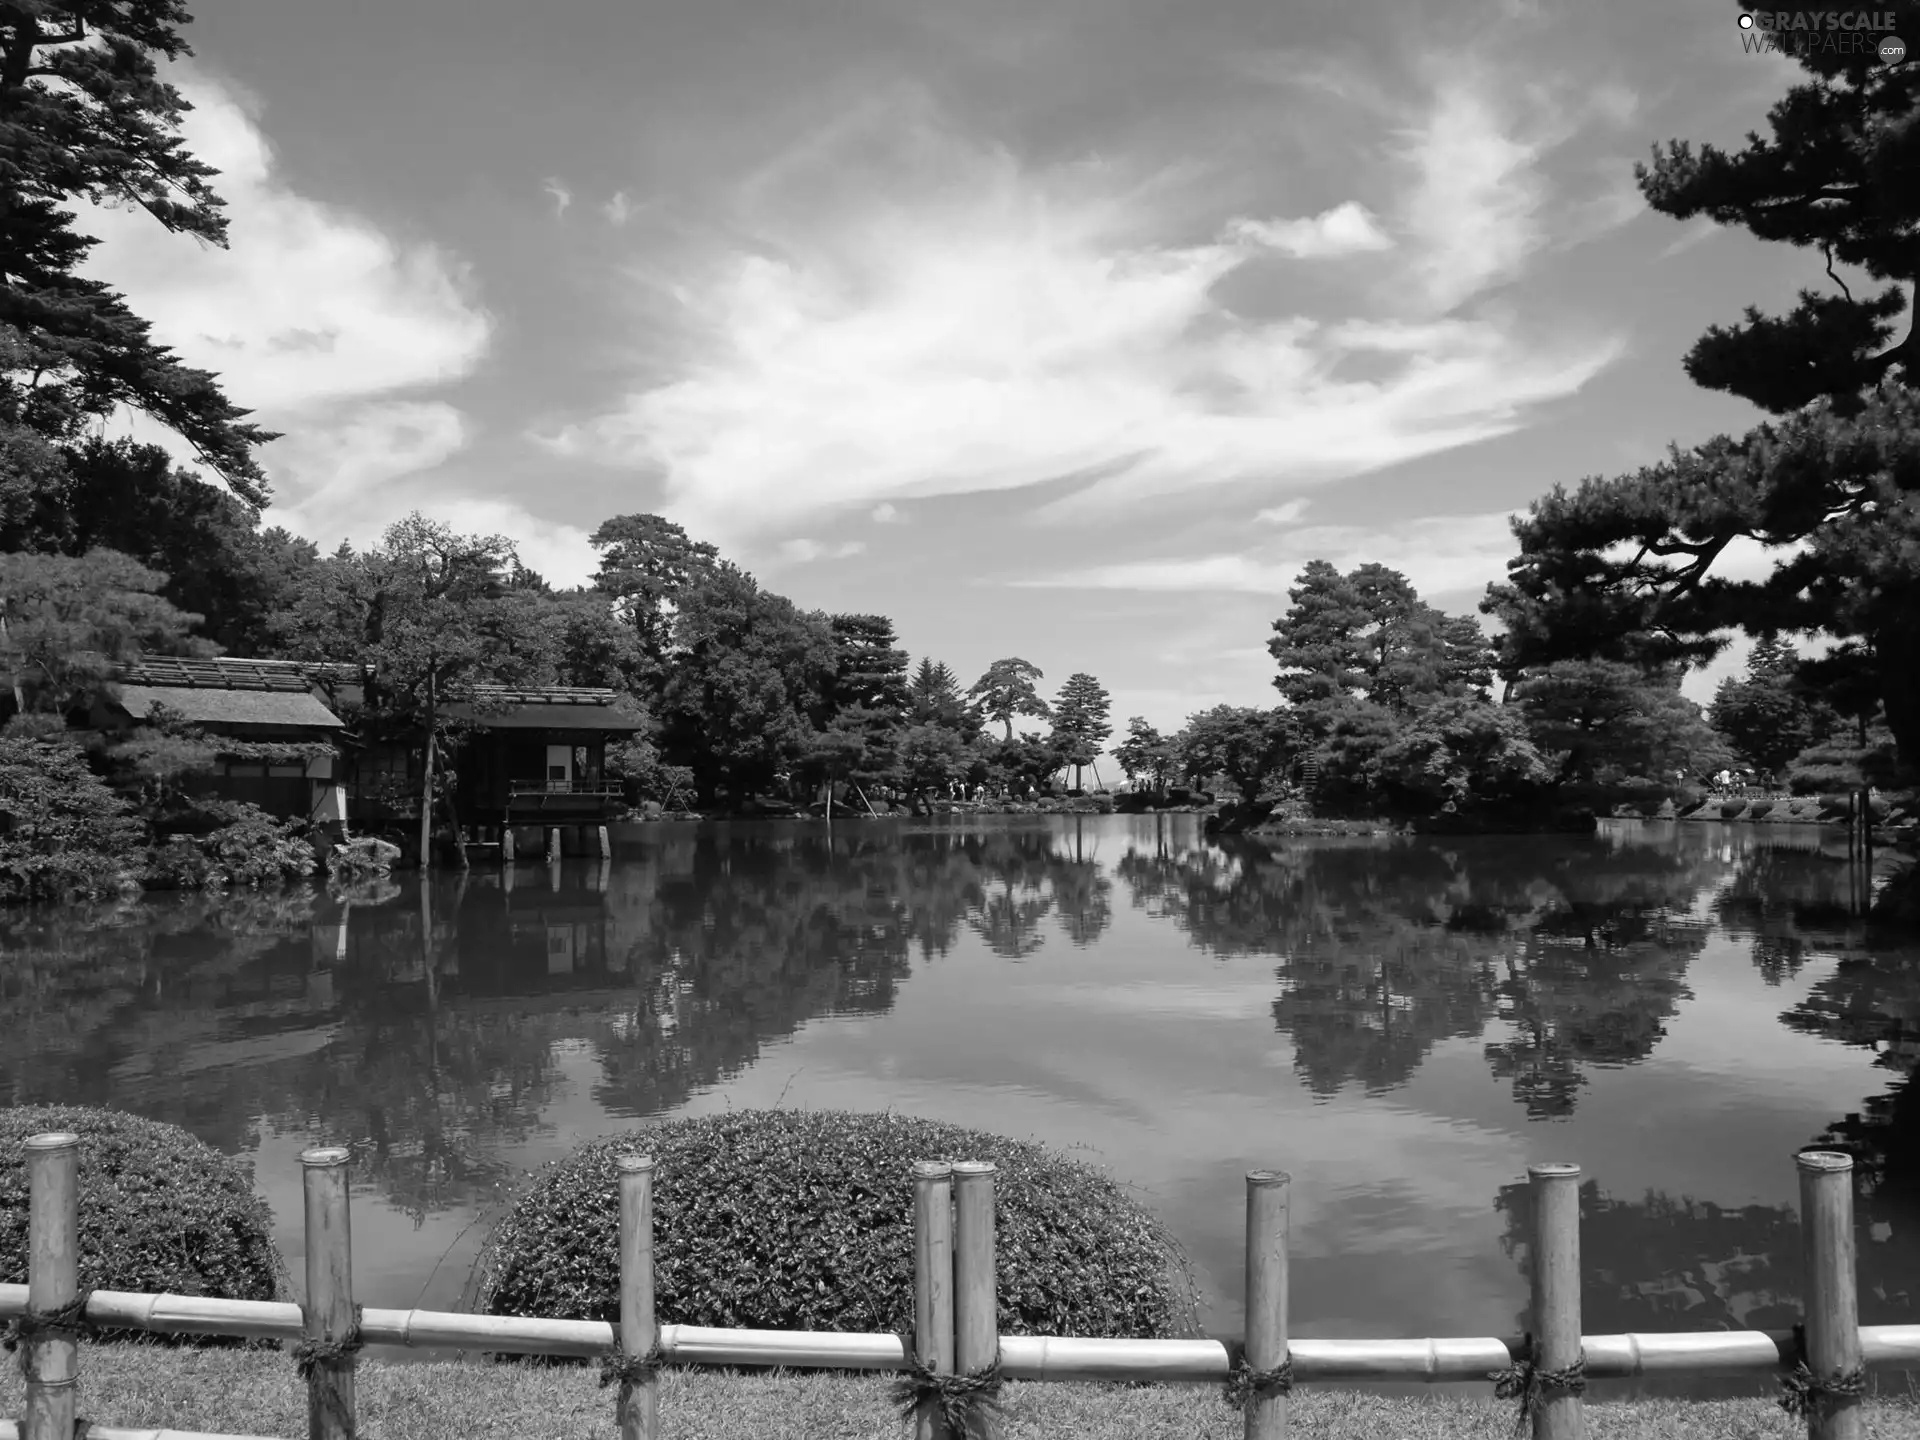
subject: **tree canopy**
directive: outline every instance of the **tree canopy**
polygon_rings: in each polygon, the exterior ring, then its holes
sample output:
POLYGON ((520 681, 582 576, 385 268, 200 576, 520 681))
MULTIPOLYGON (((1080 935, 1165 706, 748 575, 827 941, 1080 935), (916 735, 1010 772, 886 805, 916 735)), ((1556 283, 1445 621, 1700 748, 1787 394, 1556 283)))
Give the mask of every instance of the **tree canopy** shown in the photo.
POLYGON ((57 444, 75 441, 86 422, 125 404, 173 430, 245 501, 262 504, 269 490, 253 451, 276 436, 244 421, 247 412, 228 401, 213 374, 184 365, 107 284, 78 274, 96 240, 75 229, 77 201, 139 208, 165 230, 224 248, 228 234, 222 203, 209 184, 215 172, 187 152, 178 131, 187 103, 157 72, 156 56, 172 60, 191 53, 180 32, 189 19, 181 0, 20 0, 0 7, 0 161, 7 203, 0 207, 0 425, 32 449, 20 431, 57 444))

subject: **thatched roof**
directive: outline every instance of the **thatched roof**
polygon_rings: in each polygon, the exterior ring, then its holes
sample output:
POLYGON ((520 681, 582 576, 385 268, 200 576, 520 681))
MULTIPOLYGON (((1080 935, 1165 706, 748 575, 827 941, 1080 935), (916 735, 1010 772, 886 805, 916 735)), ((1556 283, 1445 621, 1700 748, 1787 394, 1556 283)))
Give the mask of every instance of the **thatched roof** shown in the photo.
POLYGON ((342 729, 344 723, 301 684, 291 689, 280 686, 234 689, 193 686, 160 686, 120 684, 118 704, 133 720, 149 720, 157 707, 164 707, 191 723, 211 728, 342 729))

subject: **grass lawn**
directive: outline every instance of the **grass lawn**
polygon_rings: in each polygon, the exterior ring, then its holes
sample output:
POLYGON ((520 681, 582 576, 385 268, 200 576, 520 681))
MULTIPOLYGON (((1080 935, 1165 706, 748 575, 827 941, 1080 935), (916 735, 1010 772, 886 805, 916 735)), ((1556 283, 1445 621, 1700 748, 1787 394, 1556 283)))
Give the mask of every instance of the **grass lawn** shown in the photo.
MULTIPOLYGON (((359 1433, 368 1440, 615 1440, 613 1391, 598 1388, 597 1373, 586 1369, 451 1362, 397 1365, 362 1362, 358 1380, 359 1433)), ((306 1434, 305 1396, 288 1357, 257 1351, 206 1351, 121 1344, 82 1346, 80 1414, 105 1425, 185 1429, 298 1440, 306 1434)), ((670 1440, 897 1440, 905 1432, 887 1401, 885 1377, 830 1373, 737 1375, 711 1371, 669 1371, 661 1380, 661 1426, 670 1440)), ((1010 1383, 1006 1392, 1005 1440, 1233 1440, 1242 1424, 1213 1388, 1010 1383)), ((1513 1406, 1445 1398, 1388 1399, 1334 1390, 1306 1389, 1293 1398, 1291 1434, 1301 1440, 1514 1440, 1513 1406)), ((1765 1399, 1722 1402, 1638 1401, 1589 1407, 1589 1435, 1598 1440, 1767 1440, 1804 1436, 1806 1429, 1765 1399)), ((1911 1440, 1920 1433, 1920 1400, 1876 1400, 1867 1407, 1866 1440, 1911 1440)), ((19 1417, 22 1386, 16 1366, 0 1364, 0 1415, 19 1417)))

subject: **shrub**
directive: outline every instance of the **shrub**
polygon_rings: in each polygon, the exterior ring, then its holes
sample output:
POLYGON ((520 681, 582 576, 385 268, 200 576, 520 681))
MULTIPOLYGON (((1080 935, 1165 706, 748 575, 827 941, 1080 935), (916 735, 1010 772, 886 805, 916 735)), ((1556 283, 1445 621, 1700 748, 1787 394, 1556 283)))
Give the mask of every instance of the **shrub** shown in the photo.
MULTIPOLYGON (((269 1300, 286 1298, 285 1267, 272 1242, 270 1212, 253 1191, 250 1169, 178 1127, 118 1111, 79 1107, 0 1107, 0 1282, 26 1281, 29 1178, 23 1141, 37 1133, 66 1130, 79 1134, 79 1273, 82 1286, 149 1293, 163 1292, 232 1299, 269 1300)), ((201 1343, 236 1343, 216 1337, 197 1337, 201 1343)))
POLYGON ((546 1167, 487 1243, 479 1308, 486 1313, 594 1319, 617 1319, 618 1155, 639 1152, 655 1156, 655 1286, 662 1321, 726 1327, 884 1331, 910 1325, 912 1312, 911 1163, 921 1159, 978 1159, 996 1162, 998 1289, 1001 1333, 1153 1337, 1192 1329, 1192 1289, 1178 1251, 1156 1218, 1101 1172, 1032 1144, 920 1118, 840 1112, 741 1111, 669 1122, 591 1141, 571 1156, 546 1167))
POLYGON ((151 888, 195 889, 221 885, 254 886, 307 876, 317 867, 313 851, 291 823, 275 818, 252 803, 211 800, 200 802, 200 809, 220 824, 205 835, 173 835, 149 851, 144 882, 151 888))
POLYGON ((1747 803, 1743 800, 1723 801, 1720 806, 1720 815, 1723 820, 1730 820, 1740 817, 1744 811, 1747 803))
POLYGON ((139 824, 128 816, 126 804, 87 765, 81 752, 71 744, 44 738, 21 738, 11 732, 0 738, 0 901, 87 899, 111 893, 131 882, 139 841, 139 824))
POLYGON ((1774 802, 1767 800, 1755 800, 1748 808, 1744 817, 1751 820, 1758 820, 1763 818, 1774 810, 1774 802))

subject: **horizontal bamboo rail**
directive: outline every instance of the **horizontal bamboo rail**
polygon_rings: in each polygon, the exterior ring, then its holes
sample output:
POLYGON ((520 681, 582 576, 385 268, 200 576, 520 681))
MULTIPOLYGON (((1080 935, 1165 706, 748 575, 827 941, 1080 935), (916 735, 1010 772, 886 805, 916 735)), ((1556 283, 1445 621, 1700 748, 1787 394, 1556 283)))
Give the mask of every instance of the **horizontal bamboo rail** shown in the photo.
MULTIPOLYGON (((354 1327, 345 1156, 336 1149, 304 1153, 309 1305, 94 1290, 83 1308, 87 1328, 277 1340, 324 1350, 354 1336, 365 1345, 621 1360, 631 1366, 619 1390, 622 1440, 657 1440, 657 1380, 643 1352, 677 1365, 796 1367, 899 1372, 921 1361, 934 1376, 984 1372, 994 1359, 1007 1380, 1212 1383, 1266 1376, 1245 1408, 1249 1440, 1283 1440, 1286 1430, 1285 1390, 1295 1382, 1486 1382, 1494 1372, 1534 1367, 1558 1388, 1531 1408, 1535 1440, 1578 1440, 1584 1433, 1580 1380, 1700 1373, 1811 1373, 1821 1394, 1807 1418, 1810 1440, 1849 1440, 1859 1432, 1858 1387, 1840 1383, 1866 1365, 1920 1365, 1920 1325, 1858 1326, 1853 1277, 1850 1159, 1812 1151, 1797 1157, 1809 1273, 1805 1349, 1792 1330, 1579 1335, 1577 1166, 1534 1166, 1533 1354, 1523 1338, 1292 1339, 1286 1325, 1286 1176, 1264 1170, 1248 1175, 1248 1339, 1128 1339, 995 1335, 993 1167, 942 1162, 915 1167, 915 1353, 899 1334, 759 1330, 656 1323, 653 1311, 652 1161, 628 1156, 621 1162, 620 1323, 365 1307, 354 1327)), ((28 1141, 31 1186, 28 1284, 0 1284, 0 1322, 47 1314, 77 1298, 77 1137, 60 1134, 28 1141)), ((0 1440, 73 1440, 76 1369, 72 1334, 43 1326, 24 1335, 28 1403, 24 1425, 0 1419, 0 1440)), ((351 1353, 307 1364, 310 1440, 350 1440, 354 1433, 351 1353)), ((116 1428, 95 1423, 88 1440, 247 1440, 159 1429, 116 1428)), ((940 1440, 938 1418, 922 1406, 923 1435, 940 1440)))
MULTIPOLYGON (((1002 1368, 1010 1378, 1040 1381, 1101 1380, 1220 1383, 1230 1370, 1229 1345, 1216 1339, 1112 1339, 1002 1335, 1002 1368)), ((1519 1336, 1398 1339, 1291 1339, 1287 1350, 1300 1381, 1483 1381, 1487 1372, 1512 1364, 1522 1346, 1519 1336)), ((583 1358, 605 1355, 614 1342, 610 1323, 366 1307, 359 1328, 367 1345, 583 1358)), ((908 1365, 903 1340, 893 1333, 817 1332, 706 1327, 668 1323, 657 1326, 663 1350, 672 1364, 715 1367, 772 1366, 897 1372, 908 1365)), ((1690 1373, 1762 1372, 1791 1367, 1797 1354, 1791 1330, 1594 1334, 1582 1338, 1589 1377, 1611 1379, 1690 1373)), ((96 1290, 85 1309, 88 1325, 170 1335, 210 1335, 295 1341, 304 1333, 301 1309, 297 1304, 96 1290)), ((1862 1355, 1868 1365, 1920 1365, 1920 1325, 1859 1326, 1862 1355)), ((0 1322, 27 1313, 27 1285, 0 1283, 0 1322)))

